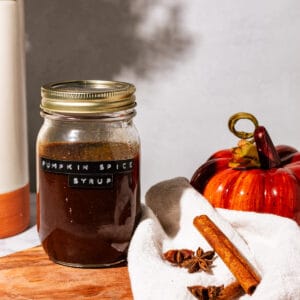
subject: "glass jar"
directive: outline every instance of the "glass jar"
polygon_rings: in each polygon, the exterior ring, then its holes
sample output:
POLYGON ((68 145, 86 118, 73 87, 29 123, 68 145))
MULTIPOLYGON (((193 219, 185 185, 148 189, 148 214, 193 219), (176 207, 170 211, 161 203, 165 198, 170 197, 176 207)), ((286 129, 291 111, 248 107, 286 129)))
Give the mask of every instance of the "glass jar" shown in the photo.
POLYGON ((128 246, 141 213, 140 200, 139 161, 140 148, 139 135, 133 123, 136 103, 134 93, 136 88, 131 84, 122 82, 93 80, 95 81, 73 81, 48 84, 42 87, 41 115, 45 118, 37 139, 37 228, 42 245, 51 260, 60 264, 77 267, 103 267, 118 264, 126 259, 128 246))

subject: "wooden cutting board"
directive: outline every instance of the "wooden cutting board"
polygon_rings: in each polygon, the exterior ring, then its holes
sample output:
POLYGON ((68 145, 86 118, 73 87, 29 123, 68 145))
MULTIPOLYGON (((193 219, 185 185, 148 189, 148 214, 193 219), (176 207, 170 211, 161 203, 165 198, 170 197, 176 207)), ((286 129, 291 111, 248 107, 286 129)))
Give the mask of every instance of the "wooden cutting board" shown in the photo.
POLYGON ((0 300, 13 299, 19 300, 40 299, 59 299, 64 300, 73 299, 108 299, 117 300, 121 299, 128 300, 134 299, 131 292, 127 266, 120 267, 99 269, 83 269, 66 267, 54 263, 50 261, 40 245, 37 247, 15 253, 5 257, 0 258, 0 300))

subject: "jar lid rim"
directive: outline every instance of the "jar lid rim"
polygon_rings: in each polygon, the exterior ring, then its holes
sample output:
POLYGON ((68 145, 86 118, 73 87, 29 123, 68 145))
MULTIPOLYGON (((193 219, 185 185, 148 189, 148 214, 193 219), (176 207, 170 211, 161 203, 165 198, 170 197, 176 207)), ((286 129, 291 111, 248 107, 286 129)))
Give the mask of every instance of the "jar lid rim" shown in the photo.
POLYGON ((69 81, 53 82, 45 84, 41 88, 41 93, 42 99, 40 107, 43 111, 61 113, 92 113, 113 112, 130 109, 136 106, 135 98, 134 94, 136 90, 135 86, 130 83, 119 81, 95 80, 73 80, 69 81))

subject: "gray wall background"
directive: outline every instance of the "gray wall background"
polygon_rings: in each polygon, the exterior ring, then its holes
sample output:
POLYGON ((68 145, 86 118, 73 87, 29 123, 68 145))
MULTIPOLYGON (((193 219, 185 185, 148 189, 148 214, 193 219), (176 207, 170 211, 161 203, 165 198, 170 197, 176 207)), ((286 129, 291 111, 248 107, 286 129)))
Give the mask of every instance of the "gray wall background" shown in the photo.
MULTIPOLYGON (((25 0, 26 62, 28 123, 30 174, 31 189, 35 191, 35 140, 42 121, 39 114, 40 90, 41 85, 48 82, 73 79, 118 79, 118 75, 123 67, 131 67, 139 77, 151 77, 151 71, 158 66, 162 67, 170 58, 175 58, 183 53, 189 42, 188 38, 180 28, 180 16, 181 4, 176 4, 170 7, 171 18, 169 23, 156 32, 156 39, 150 42, 142 39, 136 35, 136 28, 148 11, 158 1, 150 1, 116 0, 25 0), (135 4, 139 9, 134 10, 135 4)), ((121 80, 127 81, 122 76, 121 80)))
POLYGON ((39 115, 40 86, 46 82, 75 79, 111 79, 133 82, 137 88, 137 115, 134 120, 140 133, 142 144, 142 195, 152 185, 159 181, 178 176, 191 177, 196 168, 218 149, 234 147, 238 140, 227 129, 228 118, 233 114, 240 111, 250 112, 256 116, 260 124, 266 126, 275 144, 287 144, 300 149, 299 131, 300 91, 300 2, 296 0, 260 0, 244 1, 228 0, 224 2, 216 0, 25 0, 27 78, 28 128, 29 141, 31 188, 35 188, 35 140, 42 121, 39 115))

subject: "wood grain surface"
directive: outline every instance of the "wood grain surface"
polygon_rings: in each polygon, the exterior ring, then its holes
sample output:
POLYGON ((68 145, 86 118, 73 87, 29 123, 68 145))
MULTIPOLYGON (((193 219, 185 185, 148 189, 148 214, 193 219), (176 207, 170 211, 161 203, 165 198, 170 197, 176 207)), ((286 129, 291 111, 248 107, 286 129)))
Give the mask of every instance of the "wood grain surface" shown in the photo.
POLYGON ((66 267, 54 263, 50 261, 40 245, 37 247, 15 253, 5 257, 0 258, 0 300, 13 299, 21 300, 34 299, 61 299, 65 300, 72 299, 110 299, 117 300, 122 299, 129 300, 133 299, 131 292, 127 266, 120 267, 97 269, 83 269, 66 267))

